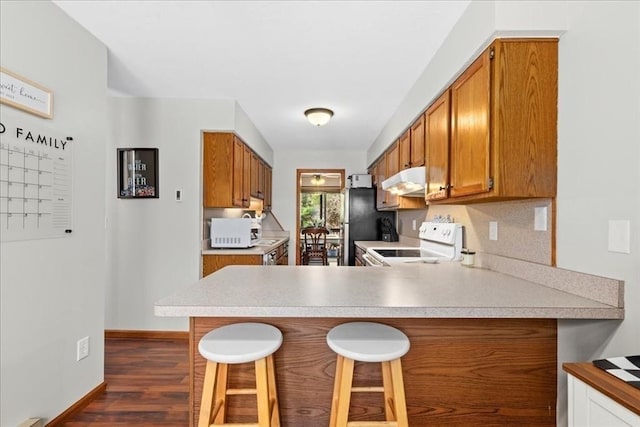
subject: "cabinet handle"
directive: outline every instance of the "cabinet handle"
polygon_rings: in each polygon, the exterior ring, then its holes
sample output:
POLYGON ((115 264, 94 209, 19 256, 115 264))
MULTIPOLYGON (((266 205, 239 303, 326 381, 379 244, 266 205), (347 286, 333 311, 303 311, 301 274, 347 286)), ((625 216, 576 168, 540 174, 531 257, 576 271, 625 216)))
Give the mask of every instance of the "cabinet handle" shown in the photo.
POLYGON ((405 167, 409 167, 410 165, 410 163, 406 163, 402 166, 405 167))

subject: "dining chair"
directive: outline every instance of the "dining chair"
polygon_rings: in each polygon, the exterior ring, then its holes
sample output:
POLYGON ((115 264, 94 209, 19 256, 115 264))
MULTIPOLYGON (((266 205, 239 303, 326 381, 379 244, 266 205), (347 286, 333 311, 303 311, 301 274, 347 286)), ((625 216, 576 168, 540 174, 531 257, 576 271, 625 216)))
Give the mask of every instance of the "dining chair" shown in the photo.
POLYGON ((329 234, 329 230, 324 227, 306 227, 301 232, 304 237, 304 243, 302 255, 302 264, 305 265, 317 264, 322 265, 329 265, 327 253, 327 235, 329 234))

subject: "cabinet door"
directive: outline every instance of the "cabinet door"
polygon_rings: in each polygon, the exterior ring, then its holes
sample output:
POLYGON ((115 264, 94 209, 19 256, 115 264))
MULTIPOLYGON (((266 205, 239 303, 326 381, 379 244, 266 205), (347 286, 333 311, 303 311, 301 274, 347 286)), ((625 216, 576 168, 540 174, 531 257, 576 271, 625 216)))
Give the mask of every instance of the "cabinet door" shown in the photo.
POLYGON ((373 173, 374 177, 373 180, 376 187, 376 207, 378 210, 382 210, 386 208, 386 191, 382 190, 382 182, 386 177, 386 153, 384 153, 375 164, 372 168, 373 173))
POLYGON ((429 107, 425 114, 425 134, 427 158, 427 179, 426 200, 438 200, 448 197, 449 171, 450 116, 450 95, 448 90, 429 107))
POLYGON ((260 175, 259 177, 260 169, 260 158, 256 154, 252 152, 251 155, 250 178, 251 182, 250 189, 250 195, 255 198, 259 198, 260 184, 260 175))
POLYGON ((592 427, 590 426, 625 427, 640 426, 640 416, 631 411, 572 375, 568 375, 568 423, 569 427, 592 427))
POLYGON ((265 176, 266 164, 261 160, 259 161, 258 176, 258 198, 264 200, 265 196, 265 176))
POLYGON ((454 197, 480 193, 489 191, 490 165, 490 123, 489 119, 490 87, 490 49, 488 49, 455 81, 451 88, 452 132, 451 138, 450 187, 450 196, 454 197))
MULTIPOLYGON (((386 177, 390 177, 394 175, 399 172, 400 168, 399 161, 399 143, 397 140, 386 153, 386 177)), ((384 191, 386 199, 385 208, 391 208, 399 206, 399 197, 395 194, 388 191, 384 191)))
MULTIPOLYGON (((245 193, 245 185, 248 180, 245 177, 245 161, 246 153, 248 149, 242 141, 237 138, 234 138, 233 157, 233 171, 232 173, 233 177, 232 181, 233 191, 233 201, 232 199, 233 206, 242 207, 248 207, 249 203, 246 191, 245 193)), ((248 165, 249 160, 246 160, 248 165)))
POLYGON ((399 166, 398 170, 401 170, 409 168, 412 166, 411 161, 411 137, 410 130, 408 130, 398 139, 398 146, 399 166))
POLYGON ((264 173, 264 194, 263 209, 266 211, 271 211, 272 203, 272 170, 269 166, 265 164, 264 173))
POLYGON ((262 255, 202 255, 203 271, 203 277, 204 277, 228 265, 262 265, 263 262, 262 255))
POLYGON ((411 147, 410 166, 412 167, 425 166, 425 116, 423 115, 411 126, 411 147))
POLYGON ((234 155, 234 148, 233 137, 231 134, 209 133, 203 133, 203 207, 228 207, 232 204, 233 178, 232 165, 230 161, 234 155))
POLYGON ((243 154, 242 177, 243 175, 242 181, 243 207, 250 207, 251 173, 251 159, 252 151, 248 146, 244 145, 243 154))

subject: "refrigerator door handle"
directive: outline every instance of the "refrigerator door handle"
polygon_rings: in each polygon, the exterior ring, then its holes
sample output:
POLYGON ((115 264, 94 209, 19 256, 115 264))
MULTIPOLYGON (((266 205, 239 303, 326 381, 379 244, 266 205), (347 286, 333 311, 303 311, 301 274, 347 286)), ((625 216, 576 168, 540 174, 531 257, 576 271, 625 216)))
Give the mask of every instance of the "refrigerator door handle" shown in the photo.
POLYGON ((350 251, 349 244, 349 223, 345 222, 343 225, 343 232, 342 241, 343 251, 342 255, 343 261, 343 265, 348 266, 349 264, 349 255, 350 251))

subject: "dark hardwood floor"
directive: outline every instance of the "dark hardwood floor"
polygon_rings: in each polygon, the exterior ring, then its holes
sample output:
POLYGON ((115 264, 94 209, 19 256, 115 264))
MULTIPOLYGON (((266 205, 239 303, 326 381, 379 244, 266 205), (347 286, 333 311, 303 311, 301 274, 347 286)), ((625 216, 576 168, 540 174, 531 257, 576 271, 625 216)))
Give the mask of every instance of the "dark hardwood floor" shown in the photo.
POLYGON ((137 426, 141 427, 162 426, 188 427, 189 419, 188 407, 189 399, 189 359, 188 340, 131 339, 107 338, 105 342, 105 381, 107 385, 106 391, 76 415, 59 425, 70 427, 91 426, 137 426))

